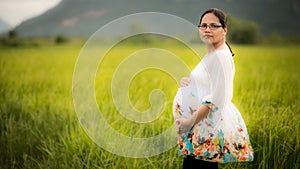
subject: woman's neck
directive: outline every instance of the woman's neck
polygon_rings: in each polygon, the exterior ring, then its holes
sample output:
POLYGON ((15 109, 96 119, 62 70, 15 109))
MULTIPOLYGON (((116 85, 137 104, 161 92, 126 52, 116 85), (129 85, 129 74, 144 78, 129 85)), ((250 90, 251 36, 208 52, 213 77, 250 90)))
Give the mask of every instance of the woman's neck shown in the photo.
POLYGON ((222 41, 216 44, 211 44, 207 45, 208 51, 208 53, 211 53, 215 51, 221 50, 228 49, 228 47, 225 42, 226 41, 222 41))

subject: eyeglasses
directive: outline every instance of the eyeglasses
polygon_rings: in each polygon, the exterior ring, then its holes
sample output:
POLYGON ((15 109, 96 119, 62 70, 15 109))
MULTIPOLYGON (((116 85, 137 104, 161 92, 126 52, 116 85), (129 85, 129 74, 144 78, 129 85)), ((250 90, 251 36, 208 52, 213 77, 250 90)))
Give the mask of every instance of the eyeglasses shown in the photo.
POLYGON ((206 30, 207 28, 208 26, 210 30, 215 30, 223 26, 221 25, 211 24, 207 25, 209 24, 202 24, 197 26, 202 30, 206 30))

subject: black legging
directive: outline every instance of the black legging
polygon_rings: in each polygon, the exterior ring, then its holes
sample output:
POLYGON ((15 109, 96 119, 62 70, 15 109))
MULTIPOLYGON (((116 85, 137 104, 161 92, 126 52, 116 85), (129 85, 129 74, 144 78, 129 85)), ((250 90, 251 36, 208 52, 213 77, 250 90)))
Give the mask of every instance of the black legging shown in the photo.
POLYGON ((183 169, 218 169, 218 163, 216 162, 211 162, 200 160, 195 159, 193 156, 189 156, 189 154, 185 159, 184 157, 183 165, 183 169))

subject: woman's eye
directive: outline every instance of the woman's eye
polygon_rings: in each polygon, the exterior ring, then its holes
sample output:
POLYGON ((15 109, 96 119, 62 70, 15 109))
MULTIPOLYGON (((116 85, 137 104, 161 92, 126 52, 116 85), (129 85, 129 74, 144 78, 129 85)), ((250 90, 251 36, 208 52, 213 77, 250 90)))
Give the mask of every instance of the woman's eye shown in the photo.
POLYGON ((217 28, 219 26, 215 25, 210 25, 211 28, 217 28))
POLYGON ((202 28, 207 28, 207 25, 205 24, 200 26, 202 28))

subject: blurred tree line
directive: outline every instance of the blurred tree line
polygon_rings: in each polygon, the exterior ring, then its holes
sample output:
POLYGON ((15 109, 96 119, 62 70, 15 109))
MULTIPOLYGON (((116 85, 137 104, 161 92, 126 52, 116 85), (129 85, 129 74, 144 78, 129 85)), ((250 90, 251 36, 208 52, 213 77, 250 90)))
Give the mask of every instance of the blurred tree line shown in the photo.
POLYGON ((300 36, 283 36, 281 35, 277 32, 271 32, 268 34, 263 36, 260 33, 259 25, 256 23, 252 21, 244 21, 233 17, 229 15, 227 16, 228 20, 228 29, 229 29, 227 37, 229 42, 236 44, 300 44, 300 36))
POLYGON ((0 40, 0 46, 9 46, 13 47, 30 46, 38 46, 44 44, 51 44, 50 40, 51 41, 56 44, 64 44, 69 42, 70 40, 68 37, 60 34, 54 37, 54 40, 52 37, 51 39, 47 38, 36 38, 32 37, 30 38, 26 38, 20 37, 17 31, 13 29, 8 32, 6 37, 1 37, 0 40))
POLYGON ((227 37, 230 42, 238 44, 254 44, 258 42, 259 36, 259 29, 258 25, 254 22, 248 22, 244 21, 234 18, 231 16, 227 16, 228 20, 228 29, 229 29, 227 37))

